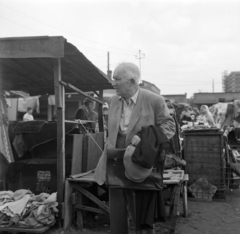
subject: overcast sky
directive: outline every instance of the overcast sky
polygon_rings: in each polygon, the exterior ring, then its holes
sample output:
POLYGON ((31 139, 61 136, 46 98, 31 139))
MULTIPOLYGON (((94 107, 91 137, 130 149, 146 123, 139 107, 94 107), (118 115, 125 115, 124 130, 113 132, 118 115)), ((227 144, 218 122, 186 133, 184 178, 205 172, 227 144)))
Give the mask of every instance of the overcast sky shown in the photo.
POLYGON ((0 0, 0 37, 37 36, 43 35, 56 36, 64 36, 69 42, 73 44, 90 60, 103 71, 107 71, 107 52, 110 52, 110 69, 114 70, 117 64, 124 61, 134 62, 139 65, 137 57, 140 49, 145 56, 141 61, 141 67, 142 79, 153 83, 161 90, 161 94, 182 94, 187 93, 189 98, 194 92, 212 92, 214 79, 214 92, 222 92, 221 76, 225 69, 229 72, 240 71, 240 0, 180 0, 176 1, 168 0, 151 0, 143 1, 131 0, 125 1, 119 0, 11 0, 0 0))

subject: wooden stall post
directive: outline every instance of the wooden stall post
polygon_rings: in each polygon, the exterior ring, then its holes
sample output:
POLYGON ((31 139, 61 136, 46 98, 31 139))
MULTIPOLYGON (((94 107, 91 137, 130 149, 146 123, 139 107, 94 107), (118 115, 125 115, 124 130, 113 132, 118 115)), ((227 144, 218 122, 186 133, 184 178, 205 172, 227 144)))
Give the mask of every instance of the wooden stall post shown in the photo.
MULTIPOLYGON (((104 132, 103 116, 103 108, 101 107, 104 107, 100 104, 99 103, 98 112, 99 114, 98 115, 99 131, 100 132, 104 132)), ((103 100, 103 90, 99 90, 99 98, 102 102, 103 100)))
POLYGON ((55 94, 57 113, 57 198, 59 205, 60 214, 60 218, 63 218, 63 211, 62 206, 63 208, 64 194, 65 172, 65 95, 64 88, 65 87, 60 84, 61 78, 61 59, 59 58, 55 60, 54 61, 54 84, 55 94))

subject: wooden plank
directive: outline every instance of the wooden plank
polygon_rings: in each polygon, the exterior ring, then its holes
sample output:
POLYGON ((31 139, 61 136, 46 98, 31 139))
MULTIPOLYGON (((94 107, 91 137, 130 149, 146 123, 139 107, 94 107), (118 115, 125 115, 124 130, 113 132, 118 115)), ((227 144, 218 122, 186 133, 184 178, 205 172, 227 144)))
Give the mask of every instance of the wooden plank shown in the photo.
POLYGON ((78 174, 82 172, 82 161, 83 141, 83 134, 74 134, 73 137, 73 145, 72 162, 71 175, 73 175, 78 174))
POLYGON ((187 187, 187 181, 184 181, 182 184, 182 192, 183 208, 183 216, 186 218, 188 215, 188 202, 187 187))
POLYGON ((102 154, 102 152, 104 145, 104 134, 102 131, 101 133, 89 134, 92 136, 85 135, 83 143, 83 172, 86 172, 95 169, 100 158, 102 154), (101 150, 99 148, 100 146, 101 150))
POLYGON ((76 121, 72 120, 65 120, 65 123, 72 123, 81 124, 79 123, 83 124, 90 123, 94 123, 97 121, 85 120, 74 120, 76 121))
POLYGON ((89 170, 91 171, 76 174, 68 176, 71 178, 75 179, 76 178, 80 178, 86 176, 95 172, 95 170, 89 170))
POLYGON ((73 187, 80 191, 80 193, 81 193, 91 200, 104 210, 109 213, 109 207, 105 204, 92 194, 88 191, 77 184, 73 184, 73 187))
POLYGON ((47 227, 44 227, 36 229, 30 229, 18 227, 10 227, 6 228, 0 227, 0 232, 4 231, 9 232, 17 232, 15 233, 19 232, 32 233, 43 233, 47 231, 47 230, 51 228, 49 226, 45 226, 47 227))
MULTIPOLYGON (((79 89, 72 85, 68 83, 61 81, 60 83, 66 87, 67 87, 86 97, 89 99, 94 101, 102 105, 104 104, 103 102, 93 97, 88 95, 79 89)), ((90 84, 89 86, 91 86, 90 84)))
POLYGON ((105 211, 101 209, 91 207, 77 204, 75 206, 76 209, 86 210, 84 211, 90 211, 96 213, 104 214, 108 215, 109 214, 105 211))
MULTIPOLYGON (((99 128, 99 132, 104 132, 103 116, 103 110, 102 105, 98 105, 98 118, 99 128)), ((99 98, 102 102, 103 98, 103 90, 101 90, 103 89, 99 90, 99 98)))
MULTIPOLYGON (((54 62, 54 82, 55 96, 57 112, 57 198, 60 208, 63 201, 64 188, 65 178, 65 121, 64 123, 65 115, 65 94, 64 89, 65 88, 60 85, 61 77, 61 60, 57 58, 54 62)), ((60 218, 62 218, 62 212, 60 209, 59 215, 60 213, 60 218)))
MULTIPOLYGON (((82 230, 83 228, 83 217, 82 210, 78 209, 77 210, 77 222, 76 220, 77 229, 82 230)), ((82 205, 83 203, 83 199, 82 194, 81 192, 77 192, 77 204, 82 205)))
POLYGON ((72 201, 71 197, 72 195, 73 187, 72 187, 70 182, 66 180, 65 183, 65 191, 64 208, 64 229, 66 229, 70 228, 70 227, 72 223, 72 201))
POLYGON ((77 178, 71 179, 73 178, 68 178, 67 180, 75 182, 91 183, 96 183, 96 181, 94 179, 94 173, 90 173, 92 174, 89 174, 83 177, 77 178))
POLYGON ((0 58, 35 58, 39 57, 48 58, 62 58, 64 55, 64 43, 66 39, 63 37, 49 37, 45 36, 47 37, 33 37, 11 38, 4 38, 0 39, 1 44, 0 51, 0 58))

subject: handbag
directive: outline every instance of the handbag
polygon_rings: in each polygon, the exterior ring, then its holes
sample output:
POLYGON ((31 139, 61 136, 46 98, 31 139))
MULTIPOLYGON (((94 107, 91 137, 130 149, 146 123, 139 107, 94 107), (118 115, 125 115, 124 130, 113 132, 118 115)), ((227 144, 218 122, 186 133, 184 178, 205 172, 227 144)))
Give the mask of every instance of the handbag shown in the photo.
POLYGON ((123 162, 124 152, 125 154, 125 149, 117 149, 113 148, 115 149, 108 149, 107 152, 107 163, 106 178, 105 185, 110 188, 122 188, 126 189, 147 190, 162 190, 163 186, 163 174, 164 160, 161 160, 161 162, 157 162, 155 166, 153 168, 151 173, 144 181, 139 183, 129 180, 125 175, 125 170, 123 162))

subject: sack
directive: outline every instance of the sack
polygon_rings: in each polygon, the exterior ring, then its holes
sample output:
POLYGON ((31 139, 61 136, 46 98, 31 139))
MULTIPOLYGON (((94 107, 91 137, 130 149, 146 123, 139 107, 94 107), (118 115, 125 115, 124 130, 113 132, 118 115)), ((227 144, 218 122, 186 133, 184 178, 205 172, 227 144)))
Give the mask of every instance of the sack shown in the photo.
POLYGON ((152 172, 149 177, 147 177, 144 181, 139 183, 129 180, 125 175, 125 169, 123 163, 123 156, 125 151, 123 150, 115 150, 117 151, 111 150, 111 152, 107 151, 107 167, 106 180, 105 184, 107 187, 114 188, 136 189, 139 190, 161 190, 163 187, 163 173, 157 163, 155 167, 154 166, 152 172))

